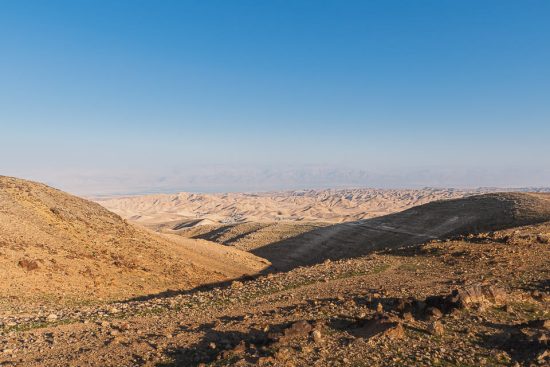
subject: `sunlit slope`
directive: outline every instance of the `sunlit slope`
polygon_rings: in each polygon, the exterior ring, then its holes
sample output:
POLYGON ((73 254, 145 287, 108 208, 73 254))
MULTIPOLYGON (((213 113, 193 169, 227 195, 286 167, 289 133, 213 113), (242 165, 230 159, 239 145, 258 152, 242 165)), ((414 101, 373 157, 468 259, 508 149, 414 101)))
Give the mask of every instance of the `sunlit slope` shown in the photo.
POLYGON ((266 262, 250 254, 204 241, 159 235, 134 226, 95 203, 70 195, 42 184, 14 178, 0 176, 0 295, 5 299, 49 298, 71 300, 75 299, 121 298, 154 293, 172 289, 187 289, 202 284, 215 282, 257 272, 266 266, 266 262))

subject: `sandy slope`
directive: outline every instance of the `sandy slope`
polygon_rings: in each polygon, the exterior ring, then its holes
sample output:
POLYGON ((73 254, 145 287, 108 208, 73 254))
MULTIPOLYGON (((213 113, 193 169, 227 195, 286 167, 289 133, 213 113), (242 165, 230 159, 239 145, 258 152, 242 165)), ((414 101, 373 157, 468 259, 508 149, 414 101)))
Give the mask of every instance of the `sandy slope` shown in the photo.
POLYGON ((3 302, 35 299, 39 301, 64 302, 105 299, 118 299, 160 292, 170 288, 179 289, 188 289, 198 285, 225 280, 257 272, 266 266, 266 262, 250 254, 204 241, 184 239, 180 237, 161 236, 142 228, 137 228, 99 205, 67 194, 42 184, 0 176, 0 293, 3 302))
POLYGON ((103 199, 95 199, 103 206, 129 220, 148 225, 177 221, 186 222, 203 219, 223 223, 231 223, 248 221, 259 222, 284 221, 329 222, 334 223, 364 219, 392 213, 437 200, 457 198, 485 191, 481 190, 468 191, 451 189, 437 189, 427 188, 416 190, 347 189, 339 190, 312 190, 250 194, 242 193, 216 194, 194 194, 188 193, 152 195, 103 199))

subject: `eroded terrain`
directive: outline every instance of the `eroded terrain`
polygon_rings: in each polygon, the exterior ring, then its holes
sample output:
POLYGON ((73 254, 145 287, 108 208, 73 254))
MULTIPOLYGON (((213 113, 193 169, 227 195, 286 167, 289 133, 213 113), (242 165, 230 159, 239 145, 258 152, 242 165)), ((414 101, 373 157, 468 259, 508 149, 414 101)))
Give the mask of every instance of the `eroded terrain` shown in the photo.
POLYGON ((547 340, 549 336, 550 223, 538 225, 430 242, 424 245, 375 252, 367 256, 297 268, 286 273, 270 274, 253 279, 230 282, 211 289, 166 293, 154 298, 110 304, 100 307, 34 311, 24 316, 4 317, 2 365, 57 366, 73 365, 134 366, 264 365, 269 366, 391 366, 414 365, 453 366, 548 365, 547 340))
POLYGON ((495 193, 431 202, 393 214, 338 223, 298 221, 215 223, 194 224, 182 219, 147 224, 147 229, 128 222, 97 205, 36 183, 0 177, 0 208, 3 272, 0 308, 0 366, 8 366, 482 366, 546 366, 550 364, 550 195, 539 193, 495 193), (82 267, 90 267, 90 272, 77 271, 82 267))

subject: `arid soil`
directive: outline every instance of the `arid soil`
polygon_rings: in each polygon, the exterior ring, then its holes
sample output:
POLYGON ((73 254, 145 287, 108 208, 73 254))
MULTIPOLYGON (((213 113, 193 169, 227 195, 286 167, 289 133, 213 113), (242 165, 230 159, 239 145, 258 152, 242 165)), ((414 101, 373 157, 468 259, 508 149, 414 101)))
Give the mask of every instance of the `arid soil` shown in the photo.
POLYGON ((415 246, 375 252, 367 256, 297 268, 285 273, 269 274, 253 279, 223 284, 216 288, 163 294, 153 298, 110 304, 100 307, 44 309, 3 318, 0 361, 3 366, 251 366, 351 366, 547 366, 550 362, 548 351, 550 304, 550 223, 467 236, 415 246))
POLYGON ((10 178, 0 178, 0 236, 2 269, 0 327, 0 366, 444 366, 550 366, 550 196, 542 194, 508 193, 481 195, 428 203, 399 213, 347 222, 333 225, 321 220, 221 223, 194 224, 180 218, 145 223, 152 230, 137 227, 96 205, 38 184, 10 178), (118 269, 113 253, 140 264, 141 268, 118 269), (106 278, 75 271, 81 266, 95 266, 106 278), (100 256, 84 256, 85 251, 96 251, 100 256), (90 291, 89 283, 95 279, 98 285, 90 291), (70 298, 80 291, 83 298, 70 298), (125 284, 139 274, 142 278, 125 284))

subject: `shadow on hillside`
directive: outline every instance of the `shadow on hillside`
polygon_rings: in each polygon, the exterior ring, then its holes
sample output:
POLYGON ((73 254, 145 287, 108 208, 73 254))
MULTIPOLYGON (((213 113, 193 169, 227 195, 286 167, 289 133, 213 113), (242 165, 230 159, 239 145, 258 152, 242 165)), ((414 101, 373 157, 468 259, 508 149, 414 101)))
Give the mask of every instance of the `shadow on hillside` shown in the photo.
POLYGON ((517 363, 524 365, 531 365, 541 355, 547 350, 546 339, 539 335, 545 335, 536 324, 537 321, 516 325, 501 324, 486 322, 485 326, 498 330, 498 332, 491 334, 481 335, 480 344, 486 348, 505 351, 511 358, 511 364, 517 363))
MULTIPOLYGON (((229 365, 237 359, 243 358, 249 363, 256 363, 261 356, 269 356, 272 352, 266 347, 274 341, 269 337, 268 332, 253 328, 245 332, 237 331, 221 331, 215 330, 213 323, 207 323, 200 326, 192 331, 202 331, 204 335, 201 340, 194 344, 180 348, 176 347, 165 351, 165 356, 171 361, 157 364, 156 367, 194 366, 198 366, 215 362, 218 360, 223 360, 223 365, 229 365)), ((273 329, 282 329, 287 325, 278 325, 273 329)))
MULTIPOLYGON (((193 344, 169 349, 164 352, 166 357, 170 361, 155 365, 159 367, 192 366, 198 366, 206 364, 232 365, 238 360, 244 359, 247 363, 256 365, 261 357, 274 357, 278 349, 289 343, 310 338, 311 327, 315 324, 315 320, 305 319, 269 324, 267 328, 260 329, 256 327, 245 326, 245 331, 231 330, 215 330, 216 324, 221 322, 225 328, 232 328, 231 324, 242 328, 242 322, 245 316, 221 316, 216 321, 203 324, 195 328, 184 326, 180 327, 182 332, 199 332, 203 334, 201 340, 193 344), (305 320, 305 327, 293 328, 292 333, 287 333, 297 322, 302 324, 305 320)), ((290 315, 303 314, 304 310, 300 309, 301 305, 293 305, 275 309, 279 315, 290 315)), ((340 301, 334 298, 316 300, 327 305, 340 301)))
POLYGON ((210 283, 198 286, 194 288, 185 290, 167 290, 162 292, 146 295, 130 298, 121 302, 147 301, 149 300, 158 299, 169 298, 181 295, 192 295, 199 292, 203 292, 210 291, 214 289, 223 289, 230 288, 235 281, 249 281, 265 275, 271 271, 267 269, 254 275, 248 275, 223 281, 210 283))
MULTIPOLYGON (((354 304, 366 306, 371 310, 365 318, 341 315, 340 310, 334 310, 334 305, 343 306, 349 301, 333 297, 318 299, 301 304, 290 305, 276 308, 272 311, 288 319, 286 321, 273 324, 269 324, 270 316, 264 316, 268 322, 260 328, 243 324, 244 316, 222 316, 211 322, 205 323, 197 327, 180 326, 180 332, 191 333, 202 333, 202 338, 194 344, 174 347, 165 351, 165 356, 170 362, 159 363, 157 367, 193 366, 208 365, 232 365, 239 360, 256 365, 261 357, 274 357, 271 363, 282 362, 276 360, 278 351, 296 343, 312 340, 311 332, 315 329, 321 330, 328 335, 334 330, 347 332, 355 337, 368 339, 396 326, 395 319, 378 323, 376 305, 381 302, 388 309, 393 309, 400 299, 394 298, 380 298, 370 302, 364 297, 353 297, 354 304), (332 313, 332 317, 326 318, 322 317, 312 319, 310 313, 315 307, 319 316, 325 312, 332 313), (225 329, 236 327, 242 330, 215 330, 218 324, 222 324, 225 329)), ((344 346, 348 344, 349 338, 345 337, 334 340, 344 346)), ((408 329, 423 332, 423 330, 407 326, 408 329)), ((377 291, 371 289, 371 294, 377 291)), ((251 325, 258 325, 252 321, 251 325)))
POLYGON ((478 234, 484 232, 507 229, 525 225, 540 223, 550 220, 550 202, 528 194, 510 193, 506 194, 488 194, 459 199, 432 202, 397 213, 360 221, 343 223, 317 229, 255 249, 251 252, 255 255, 269 260, 272 264, 272 271, 289 271, 296 267, 320 263, 328 259, 335 260, 364 256, 376 250, 396 248, 421 244, 433 239, 445 239, 467 234, 478 234))
POLYGON ((343 223, 317 229, 252 250, 253 254, 268 260, 272 265, 255 275, 204 285, 188 290, 170 290, 156 294, 132 298, 127 301, 138 301, 192 294, 217 288, 228 288, 235 280, 246 281, 269 273, 289 271, 297 267, 317 264, 327 260, 338 260, 364 256, 378 250, 387 250, 389 254, 419 256, 417 255, 434 256, 438 255, 416 246, 433 239, 446 239, 465 234, 476 234, 489 231, 501 230, 550 220, 550 201, 535 198, 527 194, 486 194, 467 198, 433 202, 393 214, 361 221, 343 223))

